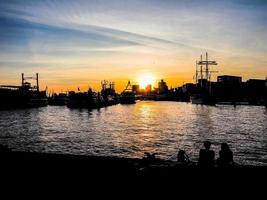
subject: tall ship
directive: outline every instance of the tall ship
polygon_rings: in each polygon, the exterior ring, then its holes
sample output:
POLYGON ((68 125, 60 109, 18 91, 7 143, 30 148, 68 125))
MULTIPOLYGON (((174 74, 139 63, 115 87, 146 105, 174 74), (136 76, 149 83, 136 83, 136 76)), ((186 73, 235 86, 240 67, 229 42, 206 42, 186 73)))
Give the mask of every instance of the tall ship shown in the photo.
POLYGON ((196 73, 195 77, 196 83, 196 89, 194 93, 190 94, 190 100, 192 104, 198 104, 215 105, 217 100, 213 97, 211 87, 211 75, 212 73, 216 73, 218 71, 211 71, 210 66, 218 65, 217 64, 217 62, 208 60, 208 53, 206 53, 206 58, 204 61, 202 55, 200 56, 200 60, 196 62, 196 73))
POLYGON ((38 72, 35 77, 25 77, 23 73, 22 74, 22 79, 21 86, 5 85, 0 85, 0 109, 21 108, 27 108, 36 107, 47 106, 48 102, 47 98, 46 91, 40 91, 39 86, 39 77, 38 72), (27 82, 28 79, 32 79, 36 80, 36 85, 32 87, 31 83, 27 82))
POLYGON ((135 94, 132 89, 132 87, 130 81, 128 81, 128 83, 125 89, 121 94, 120 99, 120 103, 123 104, 135 104, 136 102, 135 94))

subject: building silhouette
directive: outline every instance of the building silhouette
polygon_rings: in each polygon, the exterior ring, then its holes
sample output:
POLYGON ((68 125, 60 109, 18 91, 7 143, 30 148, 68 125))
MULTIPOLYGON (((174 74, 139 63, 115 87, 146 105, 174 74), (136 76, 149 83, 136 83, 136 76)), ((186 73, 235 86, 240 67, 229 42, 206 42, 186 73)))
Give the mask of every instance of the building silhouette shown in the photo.
POLYGON ((169 90, 166 82, 162 79, 158 84, 158 93, 161 94, 166 94, 169 90))
POLYGON ((152 85, 150 84, 148 84, 145 89, 146 93, 148 94, 152 92, 152 85))

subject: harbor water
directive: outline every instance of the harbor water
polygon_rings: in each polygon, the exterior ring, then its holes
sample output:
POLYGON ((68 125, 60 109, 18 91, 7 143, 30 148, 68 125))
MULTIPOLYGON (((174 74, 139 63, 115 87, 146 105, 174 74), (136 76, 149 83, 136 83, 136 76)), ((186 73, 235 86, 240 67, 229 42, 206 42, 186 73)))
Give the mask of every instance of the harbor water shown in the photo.
POLYGON ((240 164, 263 166, 267 166, 267 108, 258 106, 209 106, 193 105, 189 103, 170 102, 140 101, 136 104, 130 105, 118 105, 90 111, 86 109, 70 109, 64 106, 50 106, 46 107, 21 110, 10 110, 0 111, 0 144, 7 145, 14 150, 21 151, 62 153, 66 154, 85 155, 117 156, 121 157, 142 158, 145 152, 158 153, 158 157, 165 159, 170 159, 175 160, 178 149, 184 149, 193 161, 197 161, 199 150, 202 146, 203 141, 208 140, 212 142, 217 158, 220 147, 220 143, 227 142, 233 151, 235 161, 240 164))

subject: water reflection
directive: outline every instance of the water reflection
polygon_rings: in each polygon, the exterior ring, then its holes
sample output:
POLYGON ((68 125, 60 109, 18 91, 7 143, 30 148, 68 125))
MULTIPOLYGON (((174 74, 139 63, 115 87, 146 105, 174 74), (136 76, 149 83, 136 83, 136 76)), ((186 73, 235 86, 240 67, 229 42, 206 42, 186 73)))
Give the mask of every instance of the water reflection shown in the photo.
POLYGON ((79 154, 102 155, 111 155, 127 157, 142 157, 145 152, 158 152, 162 158, 175 158, 178 149, 185 149, 192 159, 197 159, 199 149, 202 147, 202 142, 207 139, 212 141, 214 150, 218 152, 220 147, 219 144, 225 142, 229 143, 237 161, 241 163, 249 164, 266 165, 267 143, 267 116, 266 109, 262 107, 257 107, 237 106, 236 108, 229 106, 209 107, 211 106, 198 106, 186 103, 170 102, 139 102, 135 105, 118 105, 98 110, 76 109, 69 109, 65 107, 49 107, 25 110, 5 111, 0 111, 0 125, 1 129, 0 142, 8 145, 18 150, 79 154))

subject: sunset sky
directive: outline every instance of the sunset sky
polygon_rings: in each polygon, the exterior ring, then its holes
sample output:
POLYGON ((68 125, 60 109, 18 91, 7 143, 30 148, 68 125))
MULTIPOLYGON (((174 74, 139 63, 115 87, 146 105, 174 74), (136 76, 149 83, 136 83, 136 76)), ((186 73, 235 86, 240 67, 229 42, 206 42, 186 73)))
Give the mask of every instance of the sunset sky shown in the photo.
POLYGON ((152 76, 156 80, 165 79, 169 85, 174 87, 193 80, 196 59, 207 51, 212 59, 216 60, 219 64, 215 69, 219 71, 218 75, 227 74, 243 76, 244 80, 251 78, 265 79, 267 71, 267 1, 261 0, 212 1, 204 0, 104 0, 77 1, 59 0, 27 0, 23 1, 15 0, 0 0, 0 84, 20 84, 20 76, 22 72, 30 76, 39 71, 42 89, 48 86, 49 90, 59 91, 80 89, 85 90, 90 86, 98 91, 101 79, 115 81, 117 90, 121 91, 130 79, 134 84, 144 75, 152 76))

